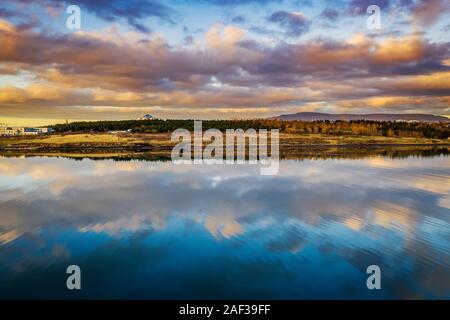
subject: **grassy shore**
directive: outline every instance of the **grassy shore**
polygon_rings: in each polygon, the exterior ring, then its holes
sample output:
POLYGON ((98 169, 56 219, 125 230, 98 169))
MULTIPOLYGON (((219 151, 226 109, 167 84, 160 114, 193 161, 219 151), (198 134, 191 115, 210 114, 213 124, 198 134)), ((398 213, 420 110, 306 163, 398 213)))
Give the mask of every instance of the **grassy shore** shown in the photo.
POLYGON ((60 135, 56 134, 52 135, 30 136, 14 137, 4 137, 0 139, 0 146, 28 145, 32 146, 37 144, 58 145, 89 144, 139 144, 143 143, 152 144, 165 144, 170 143, 170 135, 166 134, 106 134, 100 133, 102 134, 68 134, 60 135))
MULTIPOLYGON (((109 134, 67 134, 61 135, 57 134, 37 136, 5 137, 0 138, 0 153, 21 153, 25 154, 38 153, 55 154, 60 153, 79 154, 98 154, 135 153, 150 152, 156 155, 168 156, 175 143, 171 141, 171 135, 167 133, 145 134, 125 133, 109 134)), ((300 151, 318 154, 330 152, 334 149, 389 148, 429 146, 443 146, 450 147, 450 141, 441 139, 371 136, 333 136, 317 134, 280 134, 280 151, 285 154, 296 153, 300 151)))
MULTIPOLYGON (((175 143, 171 141, 170 133, 146 134, 75 134, 35 136, 27 137, 0 137, 0 156, 51 156, 77 158, 90 158, 94 159, 107 158, 128 158, 159 159, 170 158, 171 151, 175 143)), ((383 137, 379 136, 332 136, 312 134, 308 135, 292 134, 280 134, 280 149, 281 157, 285 159, 322 158, 356 158, 379 155, 385 155, 395 157, 401 157, 405 155, 426 155, 431 152, 448 154, 450 150, 450 142, 447 140, 420 138, 383 137)))

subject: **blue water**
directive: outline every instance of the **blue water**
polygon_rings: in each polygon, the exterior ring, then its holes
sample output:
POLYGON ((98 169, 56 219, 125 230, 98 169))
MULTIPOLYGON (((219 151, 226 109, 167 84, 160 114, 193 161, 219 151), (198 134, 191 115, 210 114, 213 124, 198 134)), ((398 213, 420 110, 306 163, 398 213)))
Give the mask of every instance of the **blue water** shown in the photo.
POLYGON ((168 162, 93 160, 76 161, 64 158, 0 158, 0 298, 61 298, 227 299, 450 299, 450 158, 445 155, 427 158, 411 157, 400 159, 370 157, 362 159, 290 160, 281 162, 279 175, 262 177, 256 165, 176 166, 168 162), (82 289, 71 291, 66 288, 66 267, 73 264, 80 266, 82 289), (366 267, 377 264, 381 270, 381 290, 368 290, 366 267))

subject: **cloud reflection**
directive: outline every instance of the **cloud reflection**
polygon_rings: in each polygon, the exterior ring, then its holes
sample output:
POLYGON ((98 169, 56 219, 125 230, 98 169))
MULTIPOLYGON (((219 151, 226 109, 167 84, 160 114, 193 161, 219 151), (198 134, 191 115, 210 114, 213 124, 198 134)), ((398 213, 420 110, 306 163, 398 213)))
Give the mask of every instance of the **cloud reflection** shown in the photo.
MULTIPOLYGON (((27 260, 38 264, 48 253, 54 266, 73 257, 82 256, 85 263, 98 259, 85 251, 95 251, 113 264, 125 254, 127 242, 138 255, 129 258, 139 261, 150 252, 146 249, 149 245, 159 252, 149 264, 167 264, 179 281, 190 283, 208 266, 213 269, 206 277, 222 272, 205 260, 207 255, 216 255, 229 268, 231 259, 236 265, 235 276, 241 278, 246 270, 258 270, 269 277, 275 273, 281 278, 292 277, 292 285, 300 280, 298 271, 313 272, 307 268, 329 261, 329 268, 347 275, 338 284, 341 291, 350 277, 364 277, 364 263, 376 261, 392 269, 387 276, 389 297, 409 297, 415 292, 409 281, 419 281, 423 296, 444 297, 450 284, 432 278, 427 271, 441 270, 440 279, 449 273, 448 183, 450 175, 447 156, 427 159, 411 158, 400 160, 380 158, 357 160, 330 160, 282 161, 279 176, 265 177, 258 175, 258 169, 250 166, 199 166, 179 167, 167 162, 151 162, 77 161, 53 158, 0 159, 0 290, 2 286, 2 272, 3 268, 19 270, 27 260), (182 272, 169 263, 178 257, 181 261, 198 261, 182 272), (199 249, 192 259, 186 260, 181 251, 199 249), (7 261, 16 250, 22 250, 24 254, 7 261), (305 266, 296 271, 299 260, 306 262, 305 266), (82 239, 92 239, 83 245, 75 244, 82 239)), ((281 297, 277 287, 284 281, 260 289, 261 297, 281 297)), ((303 279, 302 285, 308 287, 312 296, 323 297, 323 293, 303 279)), ((211 289, 205 282, 203 288, 194 297, 200 297, 211 289)), ((352 288, 346 289, 360 297, 362 288, 352 288)), ((224 296, 229 297, 232 287, 222 286, 224 296)), ((160 296, 173 297, 174 292, 189 294, 175 289, 160 296)), ((343 292, 330 292, 329 297, 338 297, 343 292)), ((294 293, 286 292, 300 298, 306 291, 294 293)), ((149 293, 140 292, 147 298, 149 293)))

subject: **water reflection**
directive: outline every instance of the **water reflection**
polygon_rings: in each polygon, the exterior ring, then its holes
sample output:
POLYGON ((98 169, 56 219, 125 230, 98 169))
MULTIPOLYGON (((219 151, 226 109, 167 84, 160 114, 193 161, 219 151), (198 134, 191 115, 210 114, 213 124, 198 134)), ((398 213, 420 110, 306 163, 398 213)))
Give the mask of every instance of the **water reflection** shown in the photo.
POLYGON ((361 159, 284 160, 277 176, 260 176, 259 168, 247 165, 191 166, 175 166, 168 162, 93 160, 74 161, 66 158, 0 158, 0 298, 55 298, 290 298, 450 298, 450 163, 447 155, 426 158, 413 157, 397 159, 379 156, 361 159), (70 264, 79 264, 83 271, 83 291, 73 292, 65 289, 65 268, 70 264), (383 273, 382 291, 367 291, 365 268, 371 264, 379 264, 383 273))

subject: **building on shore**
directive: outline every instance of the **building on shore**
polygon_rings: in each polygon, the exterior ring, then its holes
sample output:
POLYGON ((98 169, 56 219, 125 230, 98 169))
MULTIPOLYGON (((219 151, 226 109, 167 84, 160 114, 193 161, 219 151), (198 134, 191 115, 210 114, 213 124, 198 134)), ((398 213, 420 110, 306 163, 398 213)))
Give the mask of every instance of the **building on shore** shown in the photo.
POLYGON ((0 124, 0 136, 25 136, 32 135, 47 134, 52 132, 53 131, 51 128, 41 127, 11 127, 6 124, 0 124))
POLYGON ((18 135, 19 133, 19 131, 15 128, 9 127, 5 124, 0 124, 0 136, 11 136, 18 135))
POLYGON ((151 115, 149 114, 145 114, 144 116, 137 119, 138 120, 152 120, 156 119, 151 115))

